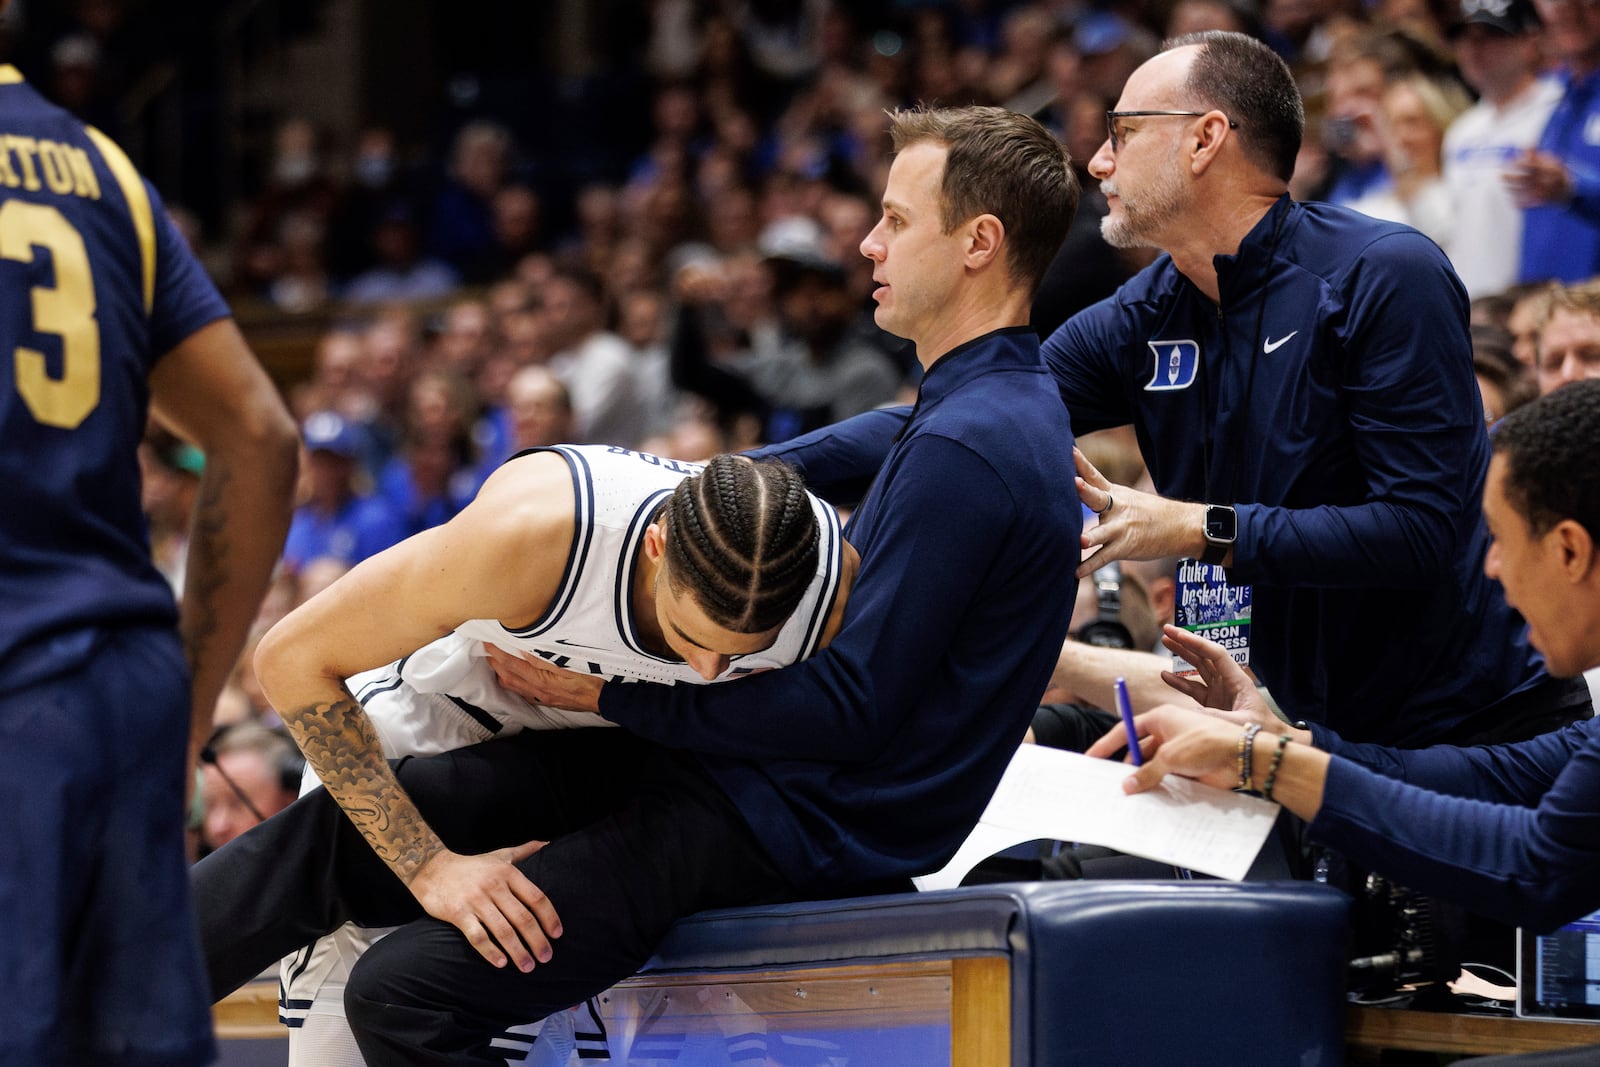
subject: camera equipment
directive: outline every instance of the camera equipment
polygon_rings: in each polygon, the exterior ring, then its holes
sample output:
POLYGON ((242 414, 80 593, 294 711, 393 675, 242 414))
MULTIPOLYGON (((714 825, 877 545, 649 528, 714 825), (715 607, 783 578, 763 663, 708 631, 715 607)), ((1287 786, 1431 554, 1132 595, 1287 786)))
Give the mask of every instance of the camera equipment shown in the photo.
POLYGON ((1112 561, 1094 572, 1091 579, 1096 583, 1097 606, 1097 619, 1078 628, 1072 635, 1078 641, 1092 646, 1128 649, 1136 648, 1131 633, 1121 619, 1121 573, 1119 561, 1112 561))
MULTIPOLYGON (((1441 994, 1447 992, 1446 983, 1458 977, 1465 937, 1465 914, 1459 909, 1395 883, 1373 872, 1348 872, 1350 880, 1352 943, 1347 975, 1350 992, 1369 1000, 1397 994, 1411 987, 1433 983, 1441 994)), ((1327 852, 1318 862, 1319 874, 1326 872, 1331 861, 1342 865, 1342 858, 1327 852)))

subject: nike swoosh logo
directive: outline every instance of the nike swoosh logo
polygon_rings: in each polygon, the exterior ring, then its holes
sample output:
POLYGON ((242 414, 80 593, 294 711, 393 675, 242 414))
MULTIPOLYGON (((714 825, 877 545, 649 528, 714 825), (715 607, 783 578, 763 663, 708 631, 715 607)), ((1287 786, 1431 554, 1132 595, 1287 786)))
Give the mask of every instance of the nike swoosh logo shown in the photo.
POLYGON ((1264 354, 1271 354, 1295 336, 1297 335, 1298 331, 1294 331, 1289 334, 1275 341, 1268 339, 1263 343, 1263 350, 1264 354))
POLYGON ((587 651, 602 652, 610 651, 590 645, 575 642, 560 638, 553 638, 552 643, 566 647, 587 651))

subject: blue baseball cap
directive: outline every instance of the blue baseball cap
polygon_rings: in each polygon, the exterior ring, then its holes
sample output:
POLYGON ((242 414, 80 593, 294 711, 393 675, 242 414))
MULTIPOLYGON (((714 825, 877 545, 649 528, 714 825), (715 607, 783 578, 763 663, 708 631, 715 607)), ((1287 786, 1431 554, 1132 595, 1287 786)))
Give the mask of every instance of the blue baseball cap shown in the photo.
POLYGON ((306 449, 311 452, 323 451, 349 458, 355 457, 360 449, 356 431, 346 420, 336 413, 322 410, 307 417, 302 427, 302 436, 306 449))
POLYGON ((1091 11, 1078 19, 1074 26, 1073 43, 1082 56, 1096 56, 1113 51, 1129 40, 1132 31, 1126 20, 1113 12, 1091 11))

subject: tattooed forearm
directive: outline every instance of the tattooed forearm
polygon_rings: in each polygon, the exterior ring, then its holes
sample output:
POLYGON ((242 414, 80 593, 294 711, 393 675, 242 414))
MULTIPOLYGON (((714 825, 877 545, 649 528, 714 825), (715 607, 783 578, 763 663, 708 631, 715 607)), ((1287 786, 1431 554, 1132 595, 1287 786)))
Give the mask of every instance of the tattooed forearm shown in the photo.
POLYGON ((195 750, 209 736, 216 702, 236 665, 281 551, 289 515, 294 465, 289 453, 281 457, 237 454, 243 445, 220 443, 208 451, 191 522, 180 629, 192 675, 191 749, 195 750))
POLYGON ((191 527, 185 572, 181 632, 185 653, 192 673, 198 674, 212 666, 208 653, 218 636, 217 597, 225 585, 227 554, 226 530, 228 525, 222 505, 227 475, 219 471, 201 482, 201 497, 196 504, 191 527))
POLYGON ((405 793, 384 756, 377 732, 360 704, 345 691, 337 700, 304 708, 283 717, 319 777, 372 848, 406 884, 444 847, 405 793))

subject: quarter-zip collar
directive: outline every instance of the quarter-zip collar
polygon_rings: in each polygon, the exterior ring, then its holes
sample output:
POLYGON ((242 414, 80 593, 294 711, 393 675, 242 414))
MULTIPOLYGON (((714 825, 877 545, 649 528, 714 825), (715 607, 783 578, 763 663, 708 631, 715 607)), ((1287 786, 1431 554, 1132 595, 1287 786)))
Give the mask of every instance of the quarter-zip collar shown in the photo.
POLYGON ((1296 220, 1289 214, 1297 209, 1292 197, 1285 193, 1271 207, 1244 238, 1236 254, 1215 256, 1212 261, 1217 274, 1220 308, 1235 312, 1252 294, 1256 294, 1271 276, 1271 261, 1276 255, 1275 248, 1291 235, 1287 232, 1296 220))

